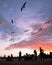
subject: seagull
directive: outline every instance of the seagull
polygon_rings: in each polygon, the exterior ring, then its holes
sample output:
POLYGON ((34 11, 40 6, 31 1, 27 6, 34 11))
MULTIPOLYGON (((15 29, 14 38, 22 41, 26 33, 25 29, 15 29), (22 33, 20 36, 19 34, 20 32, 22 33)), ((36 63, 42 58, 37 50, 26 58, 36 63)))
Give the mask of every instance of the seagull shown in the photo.
POLYGON ((24 9, 27 2, 26 2, 22 5, 21 10, 22 12, 23 9, 23 7, 24 9))

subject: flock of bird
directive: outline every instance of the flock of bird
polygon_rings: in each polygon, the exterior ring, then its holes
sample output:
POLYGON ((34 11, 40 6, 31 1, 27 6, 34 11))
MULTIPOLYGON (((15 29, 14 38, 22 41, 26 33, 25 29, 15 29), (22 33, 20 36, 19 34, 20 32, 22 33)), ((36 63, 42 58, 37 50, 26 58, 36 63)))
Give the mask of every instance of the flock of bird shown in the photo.
MULTIPOLYGON (((34 33, 32 31, 32 35, 34 35, 43 30, 43 26, 39 29, 38 30, 38 31, 34 33)), ((47 24, 48 22, 48 25, 51 21, 51 20, 48 21, 43 24, 43 25, 47 24)))
MULTIPOLYGON (((28 2, 24 2, 20 10, 21 11, 26 7, 26 3, 28 2)), ((12 38, 8 41, 13 41, 14 43, 14 38, 12 38)), ((15 31, 13 31, 12 30, 11 35, 15 33, 15 31)), ((14 22, 12 18, 11 22, 13 25, 14 22)), ((25 32, 29 31, 27 30, 23 31, 25 32)), ((19 37, 18 39, 20 39, 19 37)))
MULTIPOLYGON (((42 26, 40 29, 39 28, 37 32, 31 32, 32 35, 34 35, 43 30, 42 26)), ((22 12, 22 11, 26 6, 27 2, 24 2, 22 6, 20 11, 22 12)), ((27 32, 31 29, 26 29, 28 30, 24 30, 24 32, 27 32)), ((14 42, 14 39, 12 38, 9 40, 14 42)), ((11 22, 13 25, 14 22, 12 18, 11 22)), ((16 31, 12 31, 11 34, 14 34, 15 32, 16 31)), ((44 23, 45 24, 49 23, 50 21, 49 19, 49 21, 44 23)), ((19 37, 19 39, 20 39, 20 38, 19 37)))

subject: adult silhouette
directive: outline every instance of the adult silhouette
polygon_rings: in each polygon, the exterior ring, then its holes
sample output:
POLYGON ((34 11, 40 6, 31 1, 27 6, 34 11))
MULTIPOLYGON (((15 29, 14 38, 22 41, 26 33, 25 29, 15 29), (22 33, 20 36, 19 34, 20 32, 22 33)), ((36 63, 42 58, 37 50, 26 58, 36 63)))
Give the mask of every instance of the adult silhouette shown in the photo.
POLYGON ((34 50, 34 55, 36 61, 37 59, 37 52, 38 51, 34 50))
POLYGON ((43 60, 44 54, 44 50, 40 47, 40 58, 42 62, 43 60))
POLYGON ((22 54, 20 50, 19 52, 19 60, 21 60, 21 54, 22 54))

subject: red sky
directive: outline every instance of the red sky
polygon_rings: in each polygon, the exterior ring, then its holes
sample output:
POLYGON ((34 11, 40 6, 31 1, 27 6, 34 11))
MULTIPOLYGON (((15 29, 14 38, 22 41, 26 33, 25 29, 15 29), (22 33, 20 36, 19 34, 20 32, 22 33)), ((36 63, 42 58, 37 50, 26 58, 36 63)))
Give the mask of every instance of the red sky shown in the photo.
POLYGON ((22 40, 19 42, 18 43, 12 44, 5 48, 7 50, 9 50, 9 49, 18 49, 18 48, 29 48, 29 49, 33 49, 33 50, 36 49, 36 50, 39 50, 39 47, 42 47, 45 51, 52 51, 52 35, 50 34, 52 31, 51 30, 52 28, 51 27, 52 27, 52 22, 44 23, 42 25, 41 24, 34 24, 34 26, 33 27, 29 28, 33 30, 33 33, 32 34, 30 34, 31 32, 29 32, 27 31, 27 34, 25 35, 24 38, 22 37, 22 40), (35 28, 35 26, 38 26, 35 28), (41 25, 40 27, 39 25, 41 25), (28 35, 29 33, 30 35, 28 35), (39 28, 37 29, 37 28, 39 28), (36 30, 37 30, 37 31, 36 30), (29 36, 29 37, 28 37, 29 36))
POLYGON ((7 0, 3 1, 5 0, 0 0, 0 53, 2 53, 1 55, 4 53, 9 54, 6 52, 13 53, 11 52, 15 49, 17 49, 24 48, 22 49, 26 48, 27 50, 30 49, 35 50, 33 49, 39 50, 39 47, 41 47, 46 51, 52 51, 52 0, 48 1, 50 0, 39 0, 41 1, 37 0, 28 0, 30 1, 26 0, 7 0), (21 8, 24 2, 27 2, 27 4, 26 4, 24 9, 21 11, 21 8), (13 20, 13 23, 10 21, 13 20))

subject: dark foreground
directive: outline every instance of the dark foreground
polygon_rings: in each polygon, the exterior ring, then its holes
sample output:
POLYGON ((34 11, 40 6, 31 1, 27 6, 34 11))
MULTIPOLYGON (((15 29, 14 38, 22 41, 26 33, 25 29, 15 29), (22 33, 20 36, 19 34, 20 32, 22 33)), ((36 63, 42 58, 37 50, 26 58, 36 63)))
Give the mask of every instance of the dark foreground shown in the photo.
POLYGON ((47 59, 41 62, 40 60, 34 61, 36 60, 31 60, 27 61, 21 60, 20 61, 16 59, 13 59, 13 61, 7 61, 4 59, 0 59, 0 65, 52 65, 52 59, 47 59))

